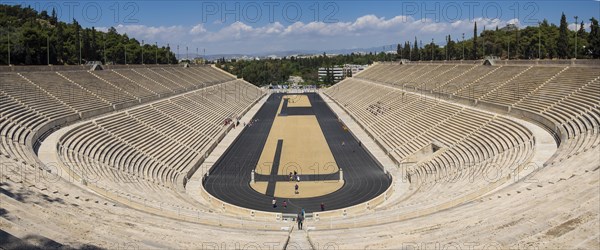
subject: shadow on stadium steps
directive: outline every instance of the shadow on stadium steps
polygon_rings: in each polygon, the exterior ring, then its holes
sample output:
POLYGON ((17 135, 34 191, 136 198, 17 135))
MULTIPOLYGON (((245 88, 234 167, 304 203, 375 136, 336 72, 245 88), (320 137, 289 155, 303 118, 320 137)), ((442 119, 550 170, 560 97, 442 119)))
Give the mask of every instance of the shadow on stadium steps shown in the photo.
MULTIPOLYGON (((0 244, 1 248, 9 250, 14 249, 35 249, 33 250, 42 249, 75 249, 52 240, 42 236, 36 235, 28 235, 22 238, 15 237, 15 236, 7 232, 0 229, 0 244)), ((96 246, 86 244, 76 249, 90 249, 88 250, 103 249, 96 246)))

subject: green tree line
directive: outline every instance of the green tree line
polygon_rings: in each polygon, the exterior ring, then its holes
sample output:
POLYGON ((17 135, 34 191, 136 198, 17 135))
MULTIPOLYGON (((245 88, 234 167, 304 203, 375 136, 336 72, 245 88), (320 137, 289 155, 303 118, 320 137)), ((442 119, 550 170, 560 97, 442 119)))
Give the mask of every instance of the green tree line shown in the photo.
POLYGON ((256 85, 261 86, 272 84, 281 84, 288 80, 290 76, 299 76, 303 78, 306 84, 319 84, 318 79, 318 68, 323 67, 332 67, 337 65, 350 64, 355 64, 364 65, 371 64, 375 61, 391 61, 397 56, 393 54, 386 54, 382 52, 377 54, 372 53, 366 54, 354 54, 329 56, 325 54, 311 57, 286 57, 282 59, 244 60, 225 62, 225 58, 217 61, 218 66, 256 85))
POLYGON ((412 61, 426 60, 477 60, 490 56, 494 56, 503 59, 568 59, 572 58, 587 59, 600 59, 600 34, 598 20, 593 17, 590 20, 590 31, 586 31, 583 20, 578 25, 578 31, 569 30, 566 16, 562 13, 560 24, 556 25, 544 20, 536 26, 530 26, 520 29, 513 24, 502 28, 487 29, 478 34, 477 23, 474 23, 473 34, 469 39, 453 38, 449 35, 445 37, 444 46, 439 45, 432 41, 426 41, 418 40, 415 36, 414 41, 398 44, 397 53, 397 58, 408 59, 412 61))
POLYGON ((0 25, 1 29, 0 42, 0 64, 7 65, 10 57, 10 64, 17 65, 43 65, 47 64, 60 65, 74 65, 91 61, 100 61, 104 63, 125 64, 139 64, 143 63, 150 64, 158 63, 163 64, 177 62, 175 55, 168 46, 159 47, 154 44, 143 44, 135 38, 131 38, 124 34, 119 34, 113 26, 106 32, 99 31, 94 28, 84 28, 75 19, 70 24, 58 20, 56 12, 47 13, 46 11, 38 12, 30 7, 23 7, 19 5, 0 5, 0 25), (144 54, 142 63, 142 50, 144 54))

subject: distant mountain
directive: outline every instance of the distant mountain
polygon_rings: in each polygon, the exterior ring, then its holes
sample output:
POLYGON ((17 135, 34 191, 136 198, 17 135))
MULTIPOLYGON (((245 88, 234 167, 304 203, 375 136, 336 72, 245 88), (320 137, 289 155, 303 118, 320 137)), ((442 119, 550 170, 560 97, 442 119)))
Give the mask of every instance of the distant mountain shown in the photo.
MULTIPOLYGON (((325 50, 294 50, 288 51, 266 52, 250 54, 212 54, 206 56, 208 60, 211 60, 223 58, 230 59, 234 58, 251 57, 257 57, 262 58, 270 56, 282 57, 286 57, 298 55, 310 55, 327 53, 328 54, 340 54, 363 53, 378 53, 384 51, 395 51, 397 45, 384 45, 376 47, 366 48, 341 49, 325 50)), ((177 58, 184 58, 187 56, 185 54, 181 55, 180 53, 177 58)), ((194 57, 198 55, 195 54, 190 54, 190 57, 194 57)))

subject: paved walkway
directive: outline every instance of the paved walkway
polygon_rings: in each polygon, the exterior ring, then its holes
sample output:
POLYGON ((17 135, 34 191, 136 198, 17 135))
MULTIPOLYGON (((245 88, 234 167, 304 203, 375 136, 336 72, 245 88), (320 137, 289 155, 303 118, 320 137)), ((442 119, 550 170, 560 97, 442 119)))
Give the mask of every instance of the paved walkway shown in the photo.
POLYGON ((290 235, 290 238, 286 248, 288 250, 302 250, 313 249, 308 239, 308 238, 307 234, 305 230, 299 230, 295 224, 294 227, 290 235))

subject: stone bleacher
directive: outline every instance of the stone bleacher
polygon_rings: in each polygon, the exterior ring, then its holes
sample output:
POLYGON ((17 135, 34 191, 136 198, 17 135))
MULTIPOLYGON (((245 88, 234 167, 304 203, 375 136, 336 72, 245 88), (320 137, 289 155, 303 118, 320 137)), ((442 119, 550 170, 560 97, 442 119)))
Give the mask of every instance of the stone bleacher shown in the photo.
POLYGON ((597 248, 600 204, 597 187, 600 139, 598 135, 600 107, 600 74, 597 68, 566 65, 515 65, 489 66, 466 64, 400 64, 381 63, 373 66, 353 78, 346 79, 324 92, 350 114, 381 147, 400 163, 399 169, 402 185, 409 185, 408 191, 396 200, 361 216, 315 220, 310 225, 318 229, 308 235, 314 245, 325 246, 330 245, 340 249, 389 249, 412 248, 419 249, 448 248, 465 249, 470 247, 481 248, 597 248), (556 132, 562 127, 566 132, 555 154, 544 159, 552 165, 537 166, 528 164, 533 154, 541 155, 531 131, 507 116, 513 116, 543 127, 539 117, 552 121, 557 127, 549 129, 556 132), (434 141, 442 146, 438 151, 416 162, 409 162, 421 146, 434 141), (504 113, 489 112, 482 102, 506 108, 504 113), (523 168, 533 168, 534 172, 524 179, 518 173, 519 165, 523 168), (484 111, 474 109, 465 102, 484 111))
POLYGON ((211 67, 163 67, 139 68, 100 71, 34 71, 1 73, 0 98, 0 139, 0 183, 2 206, 2 229, 10 223, 10 232, 19 238, 28 239, 27 232, 35 232, 67 245, 85 247, 83 241, 88 240, 91 245, 111 248, 128 246, 111 245, 117 237, 141 247, 157 247, 151 243, 162 237, 149 232, 142 236, 129 235, 130 229, 138 226, 154 232, 165 230, 180 231, 180 223, 168 219, 188 220, 195 233, 202 232, 201 236, 182 238, 170 235, 179 242, 170 246, 192 247, 208 239, 202 236, 214 234, 213 239, 224 239, 214 243, 256 244, 256 236, 263 236, 262 242, 285 244, 287 232, 257 232, 247 237, 247 230, 231 229, 214 230, 212 226, 279 230, 278 225, 266 225, 264 221, 249 222, 232 217, 214 214, 213 208, 200 205, 194 200, 180 193, 183 179, 194 166, 201 163, 216 142, 229 128, 223 124, 224 119, 240 116, 265 93, 248 83, 211 67), (69 182, 70 176, 57 177, 52 175, 61 173, 58 167, 39 163, 32 144, 45 134, 80 120, 98 116, 115 111, 120 111, 111 115, 86 121, 65 135, 59 146, 62 162, 70 174, 81 174, 83 184, 97 193, 90 193, 69 182), (67 226, 65 220, 91 221, 90 227, 67 226), (107 232, 89 237, 81 233, 99 228, 107 232), (141 210, 154 211, 154 215, 119 206, 115 201, 141 210), (151 102, 156 102, 130 109, 126 108, 151 102))
POLYGON ((406 176, 417 187, 423 184, 421 191, 414 194, 411 200, 418 203, 420 207, 428 207, 461 197, 487 187, 485 182, 477 183, 470 182, 470 178, 465 178, 466 173, 477 174, 490 171, 489 169, 503 169, 505 176, 513 169, 527 163, 533 154, 534 141, 531 132, 520 125, 506 118, 464 107, 443 102, 430 97, 422 96, 363 80, 347 79, 325 92, 352 115, 355 119, 405 171, 406 176), (426 156, 415 157, 421 150, 433 144, 440 149, 426 156), (424 186, 435 182, 440 190, 434 191, 424 186), (444 199, 431 199, 432 192, 438 196, 444 199), (419 202, 419 195, 424 195, 424 201, 419 202))
MULTIPOLYGON (((314 247, 346 249, 367 248, 469 248, 473 242, 496 248, 565 248, 569 247, 596 248, 600 199, 597 194, 600 133, 600 74, 597 68, 568 65, 539 65, 411 64, 402 65, 381 63, 335 85, 324 92, 350 115, 398 165, 395 181, 408 186, 398 198, 359 215, 306 220, 310 242, 314 247), (539 152, 538 143, 530 130, 510 116, 523 119, 560 135, 560 147, 544 167, 526 165, 539 152), (518 176, 527 167, 537 168, 524 180, 518 176)), ((222 212, 222 208, 195 200, 181 191, 189 172, 195 170, 230 127, 223 122, 227 119, 236 119, 264 95, 263 91, 213 67, 194 67, 186 68, 159 66, 90 71, 0 72, 0 202, 0 228, 22 239, 31 239, 31 231, 75 248, 94 246, 109 248, 271 248, 282 248, 290 235, 271 219, 237 218, 222 212), (34 143, 53 131, 83 119, 58 139, 58 158, 68 173, 57 179, 51 176, 59 167, 38 164, 34 143)))
MULTIPOLYGON (((600 103, 596 95, 600 80, 600 74, 596 67, 569 65, 528 65, 524 64, 491 66, 460 64, 410 64, 404 65, 384 63, 375 65, 365 72, 359 74, 356 78, 386 85, 409 91, 423 93, 435 96, 441 95, 451 99, 461 98, 477 105, 477 103, 488 103, 496 107, 495 112, 499 109, 504 109, 508 112, 515 111, 523 112, 539 117, 534 121, 557 134, 557 138, 563 147, 571 142, 567 141, 581 134, 588 134, 595 138, 581 150, 586 150, 594 146, 593 142, 598 135, 599 119, 598 110, 600 103), (438 74, 441 68, 447 69, 444 74, 438 74), (539 122, 540 118, 549 122, 539 122)), ((558 161, 577 153, 577 150, 566 155, 556 158, 558 161)))

